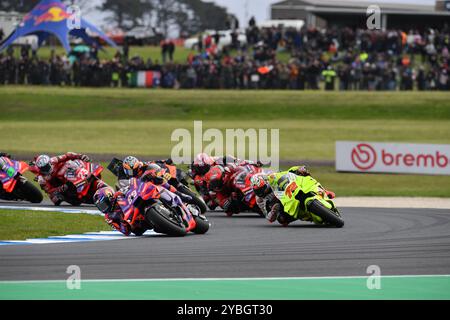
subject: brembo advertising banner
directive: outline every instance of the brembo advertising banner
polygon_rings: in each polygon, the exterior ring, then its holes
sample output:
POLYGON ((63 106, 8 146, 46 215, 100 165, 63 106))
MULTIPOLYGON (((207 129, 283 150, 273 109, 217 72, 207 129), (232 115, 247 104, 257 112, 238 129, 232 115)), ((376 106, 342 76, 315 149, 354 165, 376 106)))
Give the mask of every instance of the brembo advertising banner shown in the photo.
POLYGON ((406 173, 440 175, 450 175, 450 145, 426 144, 390 143, 366 142, 336 141, 336 171, 353 172, 406 173))

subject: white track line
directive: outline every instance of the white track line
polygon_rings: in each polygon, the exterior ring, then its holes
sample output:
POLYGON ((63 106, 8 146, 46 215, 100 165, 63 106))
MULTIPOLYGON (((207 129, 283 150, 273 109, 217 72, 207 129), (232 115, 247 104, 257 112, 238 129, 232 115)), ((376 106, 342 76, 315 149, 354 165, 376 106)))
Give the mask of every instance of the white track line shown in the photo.
MULTIPOLYGON (((165 282, 188 281, 262 281, 260 280, 267 281, 294 280, 329 280, 352 279, 366 279, 372 275, 368 275, 366 276, 335 276, 313 277, 271 277, 263 278, 265 277, 245 278, 171 278, 163 279, 165 278, 153 279, 92 279, 80 280, 83 282, 87 282, 91 283, 96 282, 103 282, 107 283, 114 282, 165 282)), ((448 278, 450 275, 446 274, 441 275, 437 274, 431 275, 381 275, 380 278, 424 278, 443 277, 448 278)), ((64 283, 68 280, 25 280, 21 281, 10 280, 8 281, 0 281, 0 284, 13 283, 64 283)))

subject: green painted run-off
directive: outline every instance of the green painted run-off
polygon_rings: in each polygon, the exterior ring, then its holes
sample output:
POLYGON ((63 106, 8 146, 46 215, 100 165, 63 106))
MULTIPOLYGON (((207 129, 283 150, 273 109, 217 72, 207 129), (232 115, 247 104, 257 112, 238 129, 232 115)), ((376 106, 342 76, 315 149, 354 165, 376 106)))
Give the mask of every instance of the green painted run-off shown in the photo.
POLYGON ((81 289, 69 290, 66 285, 66 281, 0 282, 0 299, 45 299, 147 299, 180 300, 279 300, 334 299, 425 299, 450 300, 450 276, 391 276, 381 278, 381 289, 368 290, 367 283, 368 279, 363 277, 321 278, 241 279, 225 279, 135 280, 90 280, 81 282, 81 289))

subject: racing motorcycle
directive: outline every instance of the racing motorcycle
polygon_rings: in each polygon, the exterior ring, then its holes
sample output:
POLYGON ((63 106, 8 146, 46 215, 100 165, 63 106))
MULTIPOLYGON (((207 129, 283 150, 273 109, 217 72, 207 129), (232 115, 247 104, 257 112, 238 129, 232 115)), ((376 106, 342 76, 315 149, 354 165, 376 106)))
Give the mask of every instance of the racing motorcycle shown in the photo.
POLYGON ((344 221, 341 216, 332 199, 329 198, 325 190, 317 180, 310 176, 299 176, 293 173, 288 173, 287 176, 288 181, 284 183, 282 188, 277 188, 274 192, 276 196, 280 201, 283 206, 285 212, 294 218, 306 221, 311 221, 317 224, 324 225, 331 225, 341 229, 344 225, 344 221))
POLYGON ((28 169, 29 165, 24 162, 13 160, 3 155, 0 159, 0 176, 0 199, 7 200, 21 201, 24 200, 33 203, 39 203, 43 201, 43 196, 39 189, 26 179, 23 175, 28 169))
MULTIPOLYGON (((166 173, 170 173, 170 178, 167 182, 180 192, 191 197, 191 199, 186 203, 197 206, 200 210, 201 214, 205 214, 208 208, 204 200, 198 195, 189 188, 188 183, 188 178, 187 174, 173 164, 172 159, 166 160, 159 160, 154 162, 166 171, 166 173)), ((116 158, 113 158, 111 162, 107 167, 115 176, 119 178, 122 167, 123 161, 116 158)), ((120 189, 124 186, 119 183, 116 187, 116 189, 120 189)))
POLYGON ((104 169, 102 166, 93 163, 80 160, 70 160, 65 165, 65 172, 64 174, 66 189, 64 193, 64 197, 67 202, 75 206, 82 204, 93 204, 93 196, 99 188, 99 182, 101 181, 104 186, 106 184, 101 179, 101 174, 104 169))
POLYGON ((256 196, 252 188, 251 179, 255 173, 245 170, 240 171, 234 178, 233 187, 234 185, 234 191, 237 195, 238 200, 240 201, 241 211, 248 211, 255 212, 264 217, 264 215, 261 211, 256 202, 256 196))
POLYGON ((141 235, 147 230, 153 229, 156 232, 171 236, 180 237, 185 236, 189 231, 198 234, 205 234, 209 229, 210 225, 205 216, 201 215, 198 209, 192 205, 184 205, 179 197, 167 190, 150 182, 145 182, 139 179, 131 178, 128 186, 122 189, 120 194, 116 200, 122 211, 126 220, 133 226, 133 233, 137 235, 141 235), (139 208, 136 212, 135 208, 139 208))

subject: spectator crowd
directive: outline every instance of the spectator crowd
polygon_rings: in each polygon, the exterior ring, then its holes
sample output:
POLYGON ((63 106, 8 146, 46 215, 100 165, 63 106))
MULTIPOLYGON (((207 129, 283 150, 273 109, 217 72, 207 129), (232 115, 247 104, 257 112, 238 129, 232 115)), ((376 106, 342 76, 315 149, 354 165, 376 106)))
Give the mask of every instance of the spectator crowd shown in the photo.
POLYGON ((130 74, 139 71, 159 71, 161 75, 161 86, 165 88, 279 89, 346 90, 450 90, 449 70, 450 28, 419 30, 374 30, 343 28, 330 28, 326 29, 306 28, 299 30, 287 28, 258 28, 252 18, 247 29, 247 43, 239 43, 235 35, 231 45, 218 49, 214 35, 199 39, 201 43, 196 52, 191 52, 184 63, 174 62, 173 56, 175 49, 172 42, 162 42, 162 62, 137 56, 129 57, 127 52, 118 52, 112 59, 106 60, 99 59, 97 49, 92 47, 90 51, 74 53, 67 57, 52 53, 49 59, 43 59, 33 50, 26 46, 21 47, 19 58, 12 48, 0 54, 0 84, 23 84, 109 87, 130 86, 130 74))

